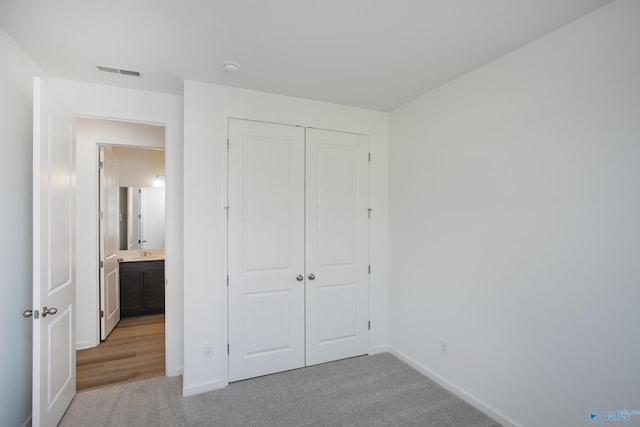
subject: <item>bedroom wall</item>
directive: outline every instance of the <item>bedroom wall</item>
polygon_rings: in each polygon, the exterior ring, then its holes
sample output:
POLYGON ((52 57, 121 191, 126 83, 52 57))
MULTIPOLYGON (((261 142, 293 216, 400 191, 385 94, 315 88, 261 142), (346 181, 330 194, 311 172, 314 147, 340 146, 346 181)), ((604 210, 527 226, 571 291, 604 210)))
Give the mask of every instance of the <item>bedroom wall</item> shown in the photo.
POLYGON ((637 328, 640 323, 640 225, 640 118, 640 1, 618 0, 520 49, 439 88, 393 111, 390 116, 390 233, 389 341, 393 352, 508 425, 546 426, 589 426, 591 410, 640 409, 638 371, 640 351, 637 328), (448 341, 448 358, 440 354, 441 339, 448 341))
POLYGON ((0 246, 0 270, 2 274, 0 289, 0 300, 8 304, 0 312, 0 342, 10 346, 2 350, 2 362, 0 366, 0 419, 0 425, 23 426, 30 422, 31 414, 32 320, 23 318, 21 312, 32 307, 32 198, 33 76, 45 77, 43 73, 25 52, 0 28, 0 59, 3 65, 0 69, 0 138, 3 153, 0 157, 0 173, 2 209, 0 209, 0 232, 3 242, 0 246))

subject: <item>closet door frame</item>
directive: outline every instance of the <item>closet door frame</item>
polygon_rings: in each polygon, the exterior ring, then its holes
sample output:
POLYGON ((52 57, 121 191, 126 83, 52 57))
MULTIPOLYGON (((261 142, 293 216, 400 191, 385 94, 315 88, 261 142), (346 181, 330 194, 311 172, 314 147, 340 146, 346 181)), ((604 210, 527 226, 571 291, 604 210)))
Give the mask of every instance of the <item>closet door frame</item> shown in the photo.
MULTIPOLYGON (((370 131, 359 126, 349 127, 342 123, 336 123, 299 119, 292 119, 288 117, 266 115, 261 113, 248 115, 244 113, 231 111, 225 111, 220 115, 221 125, 221 139, 227 143, 221 145, 222 169, 223 208, 226 213, 229 206, 229 190, 228 186, 229 178, 229 136, 230 120, 235 119, 283 125, 345 133, 349 133, 366 136, 369 140, 369 184, 368 195, 369 205, 373 206, 373 186, 371 162, 372 150, 370 131)), ((220 348, 227 348, 229 340, 228 286, 225 286, 229 277, 228 254, 229 237, 227 216, 223 215, 221 221, 223 240, 222 244, 224 248, 222 259, 223 270, 221 272, 220 283, 224 285, 220 290, 220 296, 222 301, 220 315, 223 333, 221 337, 220 348)), ((223 377, 222 382, 229 384, 229 355, 227 352, 221 359, 223 377)), ((368 305, 369 319, 374 318, 374 301, 372 297, 375 291, 371 285, 372 281, 370 272, 369 277, 369 298, 368 305)), ((368 242, 369 262, 371 262, 373 225, 375 216, 370 215, 368 234, 368 242)), ((369 325, 368 354, 374 354, 374 341, 373 326, 369 325)))

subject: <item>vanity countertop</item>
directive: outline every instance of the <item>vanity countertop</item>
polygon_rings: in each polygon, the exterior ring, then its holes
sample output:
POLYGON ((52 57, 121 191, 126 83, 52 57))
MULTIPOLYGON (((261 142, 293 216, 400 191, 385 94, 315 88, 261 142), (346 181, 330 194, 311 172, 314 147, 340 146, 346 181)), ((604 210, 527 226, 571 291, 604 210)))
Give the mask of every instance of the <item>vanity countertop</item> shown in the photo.
POLYGON ((152 261, 157 261, 165 259, 165 253, 164 249, 159 249, 155 250, 145 251, 150 254, 146 256, 141 256, 141 250, 124 250, 118 251, 118 257, 123 259, 121 262, 129 262, 152 261))

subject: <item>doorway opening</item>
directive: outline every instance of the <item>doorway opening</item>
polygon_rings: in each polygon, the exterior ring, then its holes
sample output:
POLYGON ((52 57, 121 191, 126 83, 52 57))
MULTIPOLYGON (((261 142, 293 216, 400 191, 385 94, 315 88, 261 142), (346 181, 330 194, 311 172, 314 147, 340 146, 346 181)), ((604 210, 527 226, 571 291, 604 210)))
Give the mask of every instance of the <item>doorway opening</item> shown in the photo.
POLYGON ((98 328, 99 341, 95 347, 76 351, 76 386, 79 391, 166 375, 165 304, 165 233, 166 229, 165 158, 164 146, 165 130, 162 126, 94 119, 77 119, 78 144, 89 138, 96 148, 97 194, 97 253, 99 261, 98 275, 94 294, 98 299, 80 299, 85 293, 79 292, 77 304, 81 307, 86 304, 98 305, 92 320, 98 328))

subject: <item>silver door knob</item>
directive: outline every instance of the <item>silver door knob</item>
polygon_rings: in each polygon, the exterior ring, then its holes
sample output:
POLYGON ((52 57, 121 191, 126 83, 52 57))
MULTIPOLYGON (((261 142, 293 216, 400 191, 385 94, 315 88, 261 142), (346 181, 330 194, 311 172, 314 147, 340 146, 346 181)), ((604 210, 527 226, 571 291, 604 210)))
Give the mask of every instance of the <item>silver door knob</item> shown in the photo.
POLYGON ((23 317, 28 318, 32 316, 33 314, 33 310, 29 309, 27 309, 22 313, 23 317))
POLYGON ((296 276, 296 280, 298 281, 302 281, 304 279, 303 275, 299 274, 296 276))
POLYGON ((54 315, 56 314, 58 310, 55 307, 47 308, 45 305, 42 309, 42 316, 43 318, 47 316, 49 314, 54 315))
POLYGON ((310 280, 314 280, 315 279, 315 275, 312 273, 308 275, 308 279, 310 280))

